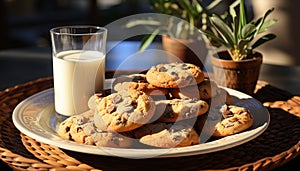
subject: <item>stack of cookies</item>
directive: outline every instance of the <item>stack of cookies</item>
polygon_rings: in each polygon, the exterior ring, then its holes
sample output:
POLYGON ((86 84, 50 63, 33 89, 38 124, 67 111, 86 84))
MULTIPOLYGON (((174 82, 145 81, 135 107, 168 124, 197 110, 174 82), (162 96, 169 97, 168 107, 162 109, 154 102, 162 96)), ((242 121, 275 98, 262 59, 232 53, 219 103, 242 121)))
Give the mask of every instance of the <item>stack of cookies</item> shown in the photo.
POLYGON ((60 124, 58 129, 58 133, 63 139, 73 140, 77 142, 99 146, 120 147, 133 147, 135 142, 150 147, 168 148, 189 146, 199 144, 200 140, 200 135, 203 125, 198 123, 203 123, 202 115, 208 115, 209 111, 215 111, 214 115, 219 115, 220 119, 213 128, 213 136, 219 137, 231 135, 248 129, 253 123, 253 119, 249 111, 244 108, 231 105, 231 96, 223 89, 218 87, 215 82, 206 78, 200 68, 192 64, 184 63, 173 63, 169 64, 159 64, 150 68, 145 74, 135 74, 117 77, 112 84, 112 92, 104 91, 91 97, 89 103, 90 111, 80 115, 70 117, 60 124), (210 110, 211 107, 218 110, 210 110))

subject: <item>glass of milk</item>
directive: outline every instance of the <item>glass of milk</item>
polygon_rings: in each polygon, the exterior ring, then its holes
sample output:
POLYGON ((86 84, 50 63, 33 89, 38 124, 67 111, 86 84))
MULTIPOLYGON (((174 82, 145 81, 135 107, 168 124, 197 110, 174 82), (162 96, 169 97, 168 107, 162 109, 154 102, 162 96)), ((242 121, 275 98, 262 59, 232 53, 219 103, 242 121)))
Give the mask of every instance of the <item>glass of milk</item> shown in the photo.
POLYGON ((59 114, 67 116, 70 116, 82 113, 88 110, 88 99, 96 92, 103 89, 105 77, 105 61, 107 29, 103 27, 93 26, 64 26, 51 29, 50 32, 52 44, 53 73, 54 83, 54 95, 55 111, 59 114))

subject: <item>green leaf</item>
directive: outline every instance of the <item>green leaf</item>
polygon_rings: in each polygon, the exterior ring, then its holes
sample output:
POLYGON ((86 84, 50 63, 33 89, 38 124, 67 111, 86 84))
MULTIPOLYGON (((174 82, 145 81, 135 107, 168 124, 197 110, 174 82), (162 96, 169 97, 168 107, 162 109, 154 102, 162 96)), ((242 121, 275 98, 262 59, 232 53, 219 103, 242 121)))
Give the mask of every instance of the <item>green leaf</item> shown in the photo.
POLYGON ((256 30, 256 28, 254 24, 249 23, 247 24, 242 28, 241 33, 241 38, 244 39, 245 39, 250 36, 253 36, 253 34, 256 30))
POLYGON ((238 34, 239 28, 238 19, 239 18, 235 17, 233 19, 233 23, 232 21, 233 25, 234 39, 235 44, 237 44, 239 38, 240 38, 238 34))
POLYGON ((206 8, 207 11, 209 11, 216 7, 218 5, 223 1, 221 0, 215 0, 209 4, 206 8))
POLYGON ((150 26, 148 25, 153 26, 160 26, 161 22, 149 19, 149 20, 147 19, 145 20, 134 20, 130 21, 127 23, 126 23, 125 27, 128 28, 134 27, 140 25, 145 25, 146 27, 146 25, 150 26))
POLYGON ((141 52, 145 50, 153 41, 160 31, 161 30, 157 29, 153 31, 152 34, 150 34, 144 37, 142 41, 141 42, 141 46, 140 44, 139 51, 141 52))
POLYGON ((234 47, 234 41, 235 43, 233 32, 227 24, 220 18, 216 15, 213 15, 213 16, 209 18, 211 22, 214 27, 222 37, 224 41, 228 43, 232 47, 234 47))
POLYGON ((237 16, 235 9, 236 6, 239 5, 240 1, 239 3, 239 0, 236 0, 236 1, 232 3, 229 7, 229 13, 232 17, 233 18, 237 16))
POLYGON ((265 20, 268 16, 270 13, 274 11, 274 8, 273 8, 271 9, 270 9, 265 13, 263 17, 259 18, 255 24, 257 28, 257 31, 255 35, 255 37, 257 33, 258 35, 259 31, 261 34, 261 29, 265 22, 265 20))
POLYGON ((247 40, 249 39, 241 39, 238 43, 238 49, 247 49, 248 44, 253 40, 251 39, 247 40))
POLYGON ((203 12, 205 8, 204 7, 200 1, 195 1, 195 8, 197 13, 199 14, 203 12))
POLYGON ((178 0, 177 2, 181 5, 179 6, 183 6, 181 7, 186 10, 188 14, 188 15, 193 16, 195 16, 192 6, 193 5, 191 5, 189 0, 178 0))
POLYGON ((201 29, 199 29, 199 31, 216 42, 229 48, 233 47, 230 45, 222 39, 221 38, 217 36, 213 33, 212 32, 201 29))
POLYGON ((272 40, 272 39, 276 38, 276 35, 272 34, 269 34, 265 35, 259 39, 252 45, 252 49, 254 49, 259 46, 267 42, 268 41, 272 40))
POLYGON ((270 20, 266 20, 261 27, 259 31, 258 29, 258 34, 266 31, 268 27, 269 27, 277 22, 277 20, 275 19, 268 19, 270 20))
POLYGON ((241 28, 247 24, 247 12, 245 8, 245 2, 244 0, 240 0, 240 5, 239 3, 240 7, 239 15, 240 19, 239 17, 240 28, 241 28))

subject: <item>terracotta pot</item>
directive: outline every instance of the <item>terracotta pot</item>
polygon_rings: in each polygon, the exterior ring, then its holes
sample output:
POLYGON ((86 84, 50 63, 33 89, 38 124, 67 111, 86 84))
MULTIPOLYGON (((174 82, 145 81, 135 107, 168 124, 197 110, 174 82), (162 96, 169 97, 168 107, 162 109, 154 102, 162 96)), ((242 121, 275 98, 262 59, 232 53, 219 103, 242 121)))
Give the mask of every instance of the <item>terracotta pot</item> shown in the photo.
POLYGON ((208 51, 206 45, 203 40, 195 40, 193 39, 187 40, 170 38, 169 36, 162 36, 162 43, 164 50, 173 55, 173 57, 168 58, 169 63, 174 62, 179 62, 190 63, 194 64, 198 66, 202 69, 204 66, 203 62, 204 64, 208 51))
POLYGON ((213 74, 214 78, 218 83, 219 85, 237 90, 251 95, 254 93, 255 87, 256 86, 260 71, 260 69, 262 62, 262 54, 258 52, 253 53, 253 58, 240 61, 232 61, 227 51, 225 51, 217 53, 219 57, 219 59, 216 55, 213 55, 211 59, 213 68, 213 74))

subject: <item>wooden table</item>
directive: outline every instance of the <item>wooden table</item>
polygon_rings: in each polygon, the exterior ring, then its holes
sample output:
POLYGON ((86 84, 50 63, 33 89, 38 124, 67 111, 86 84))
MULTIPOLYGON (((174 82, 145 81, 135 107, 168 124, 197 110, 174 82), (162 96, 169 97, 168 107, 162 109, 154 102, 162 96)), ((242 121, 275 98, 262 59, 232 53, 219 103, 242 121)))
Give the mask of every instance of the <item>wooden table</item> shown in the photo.
POLYGON ((271 122, 267 130, 257 138, 239 146, 217 152, 207 154, 185 157, 162 159, 139 159, 139 160, 114 157, 97 156, 79 153, 60 149, 56 147, 41 143, 19 132, 12 123, 11 116, 12 112, 16 105, 24 99, 36 93, 46 89, 52 87, 52 77, 40 79, 10 88, 5 90, 0 93, 0 156, 2 160, 14 169, 57 169, 70 168, 68 169, 80 168, 86 170, 92 170, 96 169, 105 170, 183 170, 222 169, 237 170, 260 170, 300 168, 296 163, 300 160, 290 161, 298 156, 300 148, 300 97, 291 94, 285 91, 272 86, 263 81, 259 81, 254 97, 267 106, 271 116, 271 122))

